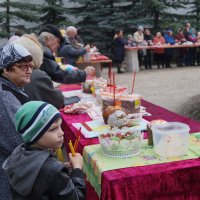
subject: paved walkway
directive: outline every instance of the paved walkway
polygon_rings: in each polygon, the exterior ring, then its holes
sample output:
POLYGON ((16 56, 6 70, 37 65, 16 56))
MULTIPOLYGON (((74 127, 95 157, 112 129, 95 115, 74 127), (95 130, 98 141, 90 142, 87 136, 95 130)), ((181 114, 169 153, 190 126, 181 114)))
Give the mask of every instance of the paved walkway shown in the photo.
MULTIPOLYGON (((197 118, 194 116, 198 115, 200 116, 200 99, 200 66, 193 67, 184 67, 164 69, 160 69, 142 70, 136 74, 135 88, 135 92, 141 94, 143 98, 155 104, 159 105, 177 113, 192 117, 194 114, 193 118, 197 118), (199 113, 198 109, 199 107, 199 113), (193 114, 190 113, 193 112, 193 114)), ((133 74, 128 72, 122 74, 116 74, 116 80, 117 84, 124 85, 129 88, 129 92, 131 89, 133 74)), ((107 69, 103 69, 103 77, 107 77, 107 69)), ((113 71, 117 71, 114 68, 113 71)))

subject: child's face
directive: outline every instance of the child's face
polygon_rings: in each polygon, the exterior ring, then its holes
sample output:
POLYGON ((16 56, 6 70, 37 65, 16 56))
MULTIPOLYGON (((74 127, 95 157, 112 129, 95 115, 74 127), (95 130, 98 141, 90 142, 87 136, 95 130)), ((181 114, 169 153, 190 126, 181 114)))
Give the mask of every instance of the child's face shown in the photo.
POLYGON ((62 122, 61 118, 60 118, 56 120, 46 132, 35 144, 41 148, 44 149, 56 149, 62 146, 63 141, 63 137, 64 133, 61 128, 61 124, 62 122))

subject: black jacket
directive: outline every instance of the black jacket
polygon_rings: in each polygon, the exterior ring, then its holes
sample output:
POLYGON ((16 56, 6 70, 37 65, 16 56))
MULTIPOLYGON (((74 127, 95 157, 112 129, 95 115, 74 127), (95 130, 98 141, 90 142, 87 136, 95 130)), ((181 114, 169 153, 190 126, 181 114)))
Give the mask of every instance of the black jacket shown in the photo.
POLYGON ((114 39, 111 45, 112 45, 111 48, 112 58, 113 62, 119 62, 119 63, 123 62, 125 55, 125 50, 124 46, 128 43, 122 38, 118 37, 114 39))
POLYGON ((86 78, 86 74, 85 71, 81 70, 74 70, 72 71, 62 70, 59 65, 55 62, 55 58, 54 57, 49 49, 45 47, 43 51, 43 56, 44 54, 42 66, 41 64, 40 68, 41 70, 46 72, 51 78, 54 81, 60 83, 67 84, 71 84, 85 82, 86 78))
POLYGON ((65 43, 63 43, 58 50, 58 55, 59 57, 63 57, 64 59, 66 64, 70 64, 74 66, 76 61, 79 57, 79 56, 83 55, 87 52, 85 48, 74 48, 71 44, 65 43))
POLYGON ((35 100, 44 101, 53 105, 58 109, 62 108, 64 104, 64 97, 62 94, 62 92, 54 88, 53 83, 50 77, 43 71, 39 69, 34 69, 36 70, 33 70, 30 83, 24 86, 24 89, 26 93, 27 93, 31 100, 35 100))
POLYGON ((69 170, 65 167, 63 163, 59 162, 48 150, 43 150, 29 147, 23 144, 16 148, 8 159, 4 162, 3 167, 4 170, 9 177, 9 181, 11 185, 11 189, 14 200, 84 200, 86 195, 85 183, 84 178, 83 172, 79 169, 73 169, 69 174, 69 170))

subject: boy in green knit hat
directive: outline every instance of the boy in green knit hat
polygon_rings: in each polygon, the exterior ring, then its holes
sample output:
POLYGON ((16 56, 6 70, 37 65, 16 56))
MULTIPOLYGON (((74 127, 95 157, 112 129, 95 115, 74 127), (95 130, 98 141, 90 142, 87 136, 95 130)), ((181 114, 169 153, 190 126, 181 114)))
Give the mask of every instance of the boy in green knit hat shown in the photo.
POLYGON ((84 177, 82 170, 83 163, 82 157, 78 152, 73 158, 70 152, 69 156, 69 160, 73 170, 70 172, 65 163, 60 163, 52 153, 56 149, 62 147, 64 133, 61 129, 61 116, 58 110, 53 106, 47 103, 40 101, 32 101, 23 105, 18 111, 16 115, 16 129, 22 136, 25 143, 18 146, 3 164, 3 169, 8 176, 11 187, 12 194, 14 199, 41 200, 59 200, 63 199, 72 200, 84 200, 86 192, 84 177))

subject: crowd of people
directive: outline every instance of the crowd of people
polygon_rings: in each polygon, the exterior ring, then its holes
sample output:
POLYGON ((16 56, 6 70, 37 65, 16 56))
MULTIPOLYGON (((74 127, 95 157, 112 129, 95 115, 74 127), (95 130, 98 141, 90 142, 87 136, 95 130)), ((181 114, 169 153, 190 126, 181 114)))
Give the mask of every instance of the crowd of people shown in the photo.
MULTIPOLYGON (((1 132, 0 137, 0 175, 0 200, 25 199, 35 200, 60 199, 81 200, 85 199, 86 193, 86 187, 82 170, 83 164, 82 156, 77 152, 74 158, 69 152, 69 163, 60 163, 54 155, 54 151, 62 146, 63 138, 63 132, 61 129, 61 116, 58 110, 64 107, 64 97, 61 91, 57 90, 53 85, 53 81, 60 83, 69 84, 85 82, 87 78, 95 76, 95 69, 91 65, 82 70, 63 70, 55 60, 55 55, 63 58, 63 63, 66 64, 74 65, 79 56, 86 54, 90 49, 89 45, 85 45, 79 35, 75 27, 69 26, 64 34, 55 26, 50 24, 45 26, 36 34, 26 34, 22 35, 17 33, 9 39, 7 43, 0 46, 0 108, 1 112, 0 117, 1 122, 0 127, 1 132)), ((122 30, 116 31, 112 45, 112 57, 114 65, 117 67, 118 73, 123 73, 122 64, 125 57, 125 45, 132 46, 140 45, 138 46, 157 44, 156 45, 182 43, 187 41, 196 42, 200 42, 200 32, 196 36, 196 31, 190 27, 189 23, 185 26, 185 30, 179 29, 177 34, 173 35, 172 29, 167 29, 163 36, 159 31, 154 38, 148 28, 144 30, 141 26, 133 35, 128 35, 127 40, 124 39, 122 30)), ((200 50, 197 48, 192 48, 184 49, 180 48, 177 64, 180 66, 184 64, 189 65, 200 64, 200 50)), ((173 53, 173 49, 166 49, 158 48, 154 53, 158 67, 170 67, 170 63, 173 53)), ((141 50, 138 54, 140 65, 143 57, 146 70, 152 67, 152 50, 141 50)))
MULTIPOLYGON (((122 64, 125 58, 125 46, 133 47, 138 46, 142 47, 143 46, 151 46, 155 45, 160 46, 167 44, 167 45, 182 44, 189 44, 200 43, 200 32, 198 32, 193 28, 191 27, 190 23, 186 23, 185 28, 179 28, 176 33, 172 29, 168 28, 165 30, 156 33, 154 37, 151 33, 150 29, 139 26, 137 30, 134 34, 130 34, 125 38, 122 30, 116 30, 113 41, 111 47, 111 51, 113 60, 113 64, 117 67, 119 73, 123 73, 122 64)), ((138 55, 139 65, 140 69, 144 64, 145 69, 151 69, 154 61, 158 68, 170 68, 173 57, 175 57, 177 67, 182 66, 189 66, 200 65, 200 47, 192 47, 184 48, 177 48, 176 50, 172 48, 143 49, 138 50, 138 55)))
POLYGON ((70 42, 70 36, 63 37, 59 29, 53 25, 46 25, 39 31, 38 35, 32 34, 25 34, 21 36, 12 37, 7 43, 0 46, 0 107, 1 111, 0 118, 1 119, 0 128, 1 132, 0 137, 0 165, 4 167, 0 168, 0 200, 23 199, 72 199, 85 199, 86 191, 84 178, 82 170, 83 163, 81 154, 76 153, 75 158, 69 153, 69 163, 62 163, 57 160, 53 153, 55 149, 62 146, 63 138, 63 133, 61 129, 61 117, 58 110, 64 106, 64 97, 61 92, 54 87, 52 81, 68 84, 85 82, 88 76, 95 77, 95 69, 91 65, 82 70, 63 70, 55 60, 55 55, 63 56, 66 63, 74 64, 78 56, 88 52, 88 47, 83 45, 79 45, 79 41, 73 38, 73 43, 70 42))

